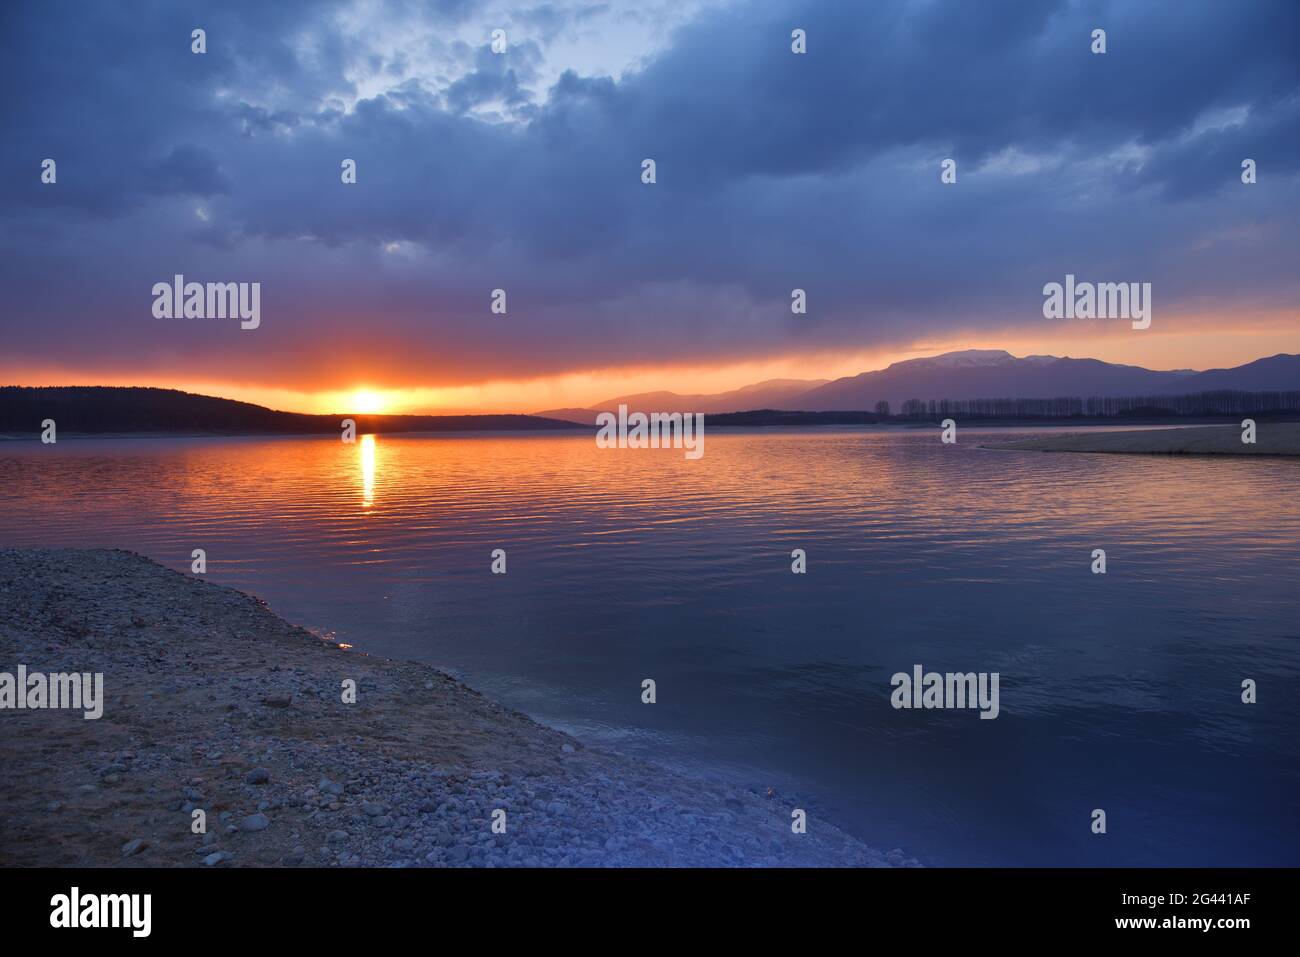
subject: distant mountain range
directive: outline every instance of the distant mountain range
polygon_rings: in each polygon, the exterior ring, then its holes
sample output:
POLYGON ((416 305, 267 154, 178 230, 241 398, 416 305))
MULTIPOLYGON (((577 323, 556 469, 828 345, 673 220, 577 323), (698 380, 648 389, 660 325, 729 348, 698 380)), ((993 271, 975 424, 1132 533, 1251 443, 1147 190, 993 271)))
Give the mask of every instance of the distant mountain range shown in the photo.
MULTIPOLYGON (((287 434, 340 433, 342 414, 318 415, 276 411, 249 403, 165 389, 133 387, 10 387, 0 387, 0 433, 12 436, 39 436, 43 419, 54 419, 59 435, 83 433, 150 433, 287 434)), ((356 421, 358 434, 424 431, 545 430, 574 428, 571 422, 524 415, 356 415, 349 416, 356 421)))
POLYGON ((621 403, 636 411, 728 413, 764 409, 798 412, 871 411, 883 400, 897 413, 906 399, 959 399, 1159 396, 1225 390, 1255 392, 1300 390, 1300 355, 1279 354, 1230 369, 1160 371, 1087 359, 1032 356, 1018 358, 1002 350, 968 350, 894 363, 885 369, 833 380, 774 380, 723 393, 708 395, 683 395, 671 392, 656 392, 616 397, 588 408, 547 410, 537 415, 591 425, 600 411, 616 411, 621 403))
MULTIPOLYGON (((554 430, 594 424, 597 413, 627 405, 632 412, 701 412, 715 416, 717 424, 848 424, 879 419, 873 414, 878 402, 886 401, 896 416, 907 399, 1019 399, 1160 397, 1219 391, 1264 392, 1300 391, 1300 356, 1280 354, 1230 369, 1159 371, 1092 360, 1038 356, 1017 358, 1002 350, 969 350, 895 363, 885 369, 830 381, 775 379, 719 394, 644 393, 617 397, 589 408, 557 409, 530 415, 354 415, 359 433, 500 430, 554 430)), ((35 387, 0 387, 0 436, 36 436, 44 419, 54 419, 60 434, 99 433, 337 434, 344 414, 318 415, 277 411, 245 402, 156 388, 79 386, 35 387)))

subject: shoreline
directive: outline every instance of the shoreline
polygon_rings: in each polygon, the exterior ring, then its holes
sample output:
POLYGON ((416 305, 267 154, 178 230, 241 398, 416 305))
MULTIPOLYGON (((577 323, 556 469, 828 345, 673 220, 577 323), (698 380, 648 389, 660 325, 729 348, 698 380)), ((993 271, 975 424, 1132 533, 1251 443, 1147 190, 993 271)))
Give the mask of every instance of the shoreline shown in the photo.
MULTIPOLYGON (((1004 419, 973 417, 958 421, 967 431, 1100 429, 1112 431, 1173 430, 1235 426, 1240 418, 1228 416, 1189 416, 1184 418, 1172 417, 1136 417, 1132 418, 1076 417, 1051 419, 1013 418, 1004 419)), ((800 431, 918 431, 939 429, 940 420, 893 419, 879 422, 797 421, 741 421, 736 419, 749 413, 705 413, 706 423, 712 421, 712 429, 728 434, 742 434, 763 430, 800 431)), ((59 440, 209 439, 324 438, 338 440, 338 431, 160 430, 92 431, 59 431, 59 440)), ((466 437, 595 434, 596 426, 567 422, 544 428, 414 429, 409 430, 358 428, 358 435, 461 438, 466 437)), ((40 442, 40 431, 0 432, 0 443, 40 442)), ((1292 418, 1274 416, 1257 418, 1261 426, 1289 425, 1300 428, 1300 422, 1292 418)))
POLYGON ((1258 457, 1275 458, 1300 456, 1300 423, 1262 421, 1257 423, 1255 445, 1243 443, 1241 427, 1234 425, 1161 429, 1130 430, 1058 435, 1015 442, 980 445, 981 448, 1000 451, 1027 451, 1126 454, 1258 457))
POLYGON ((103 717, 91 721, 75 710, 0 710, 0 763, 15 772, 0 779, 0 866, 904 866, 918 863, 898 849, 880 853, 818 817, 816 809, 780 793, 692 776, 591 746, 497 703, 434 667, 346 650, 276 616, 259 598, 160 566, 144 556, 116 549, 0 548, 0 671, 103 673, 103 717), (807 809, 807 833, 791 833, 791 810, 807 809), (356 703, 343 702, 342 681, 356 681, 356 703), (192 832, 196 809, 206 814, 206 834, 192 832))
MULTIPOLYGON (((254 439, 277 438, 318 438, 339 441, 339 434, 334 432, 163 431, 141 430, 121 432, 59 432, 59 441, 160 439, 221 439, 244 438, 254 439)), ((589 431, 584 427, 576 425, 572 428, 524 429, 494 429, 375 431, 358 430, 358 435, 433 437, 526 436, 556 434, 568 434, 575 431, 589 431)), ((40 442, 40 433, 0 433, 0 443, 13 442, 40 442)))

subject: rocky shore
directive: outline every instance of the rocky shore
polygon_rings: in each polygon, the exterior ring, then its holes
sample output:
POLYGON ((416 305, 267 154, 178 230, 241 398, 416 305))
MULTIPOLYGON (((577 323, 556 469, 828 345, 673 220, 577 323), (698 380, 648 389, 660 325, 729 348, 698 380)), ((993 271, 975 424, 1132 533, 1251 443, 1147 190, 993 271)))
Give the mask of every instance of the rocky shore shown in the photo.
POLYGON ((0 672, 103 673, 103 717, 89 721, 77 710, 0 709, 0 866, 883 866, 916 864, 900 851, 876 852, 808 810, 807 833, 791 833, 791 811, 803 805, 796 797, 699 779, 597 749, 506 709, 432 667, 370 656, 332 644, 279 618, 257 599, 121 550, 0 549, 0 672), (355 681, 356 703, 344 702, 346 681, 355 681), (195 810, 206 816, 206 833, 194 832, 195 810))

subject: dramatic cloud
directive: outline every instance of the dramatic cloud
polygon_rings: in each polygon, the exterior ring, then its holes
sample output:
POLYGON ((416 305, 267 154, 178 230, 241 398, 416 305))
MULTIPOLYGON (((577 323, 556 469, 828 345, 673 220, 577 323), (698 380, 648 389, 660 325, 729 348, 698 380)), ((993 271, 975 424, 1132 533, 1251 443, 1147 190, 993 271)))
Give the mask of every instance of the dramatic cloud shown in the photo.
POLYGON ((963 329, 1041 328, 1041 286, 1068 273, 1154 284, 1156 327, 1183 308, 1221 310, 1226 329, 1242 311, 1292 309, 1300 297, 1295 261, 1300 219, 1300 5, 1279 2, 935 2, 828 3, 628 4, 312 3, 131 4, 8 4, 0 15, 0 52, 8 103, 0 182, 3 373, 33 363, 174 373, 180 379, 315 382, 325 389, 367 373, 397 384, 442 385, 653 362, 726 361, 899 344, 963 329), (221 323, 154 320, 149 289, 177 272, 198 280, 262 282, 262 327, 252 334, 221 323), (489 292, 500 286, 509 294, 508 316, 489 314, 489 292), (809 316, 790 315, 791 288, 808 289, 809 316), (38 182, 43 158, 58 160, 57 186, 38 182), (958 184, 940 184, 939 162, 957 160, 958 184), (808 54, 790 53, 790 30, 807 30, 808 54), (192 28, 207 30, 208 54, 190 53, 192 28), (1257 161, 1259 184, 1242 186, 1240 162, 1257 161), (642 159, 656 159, 658 184, 640 183, 642 159), (344 158, 357 161, 357 185, 339 183, 344 158), (1108 53, 1090 53, 1090 32, 1107 30, 1108 53), (492 29, 507 31, 507 53, 490 52, 492 29))

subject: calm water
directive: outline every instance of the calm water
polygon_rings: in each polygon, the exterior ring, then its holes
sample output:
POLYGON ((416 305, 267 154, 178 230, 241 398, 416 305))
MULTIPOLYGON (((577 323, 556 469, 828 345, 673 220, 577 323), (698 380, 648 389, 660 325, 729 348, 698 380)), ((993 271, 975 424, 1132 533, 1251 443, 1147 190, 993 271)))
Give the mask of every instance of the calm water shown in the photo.
POLYGON ((827 814, 876 846, 904 848, 932 864, 1300 864, 1300 463, 981 451, 971 430, 956 447, 941 446, 934 431, 713 432, 702 460, 687 462, 680 451, 598 450, 589 436, 377 437, 349 446, 327 438, 94 440, 0 444, 0 543, 127 547, 188 572, 190 549, 206 548, 211 580, 257 593, 286 618, 378 654, 436 663, 538 719, 652 758, 802 795, 815 820, 827 814), (1000 671, 1001 717, 989 722, 972 711, 896 711, 889 706, 890 675, 919 663, 938 671, 1000 671), (1239 703, 1242 678, 1259 682, 1259 704, 1239 703), (507 549, 508 575, 490 575, 490 551, 507 549), (1105 808, 1110 833, 1090 835, 1089 813, 1105 808), (1090 551, 1106 548, 1109 574, 1090 574, 1090 551), (790 574, 790 551, 807 550, 809 574, 790 574), (640 682, 656 679, 658 704, 640 704, 640 682))

